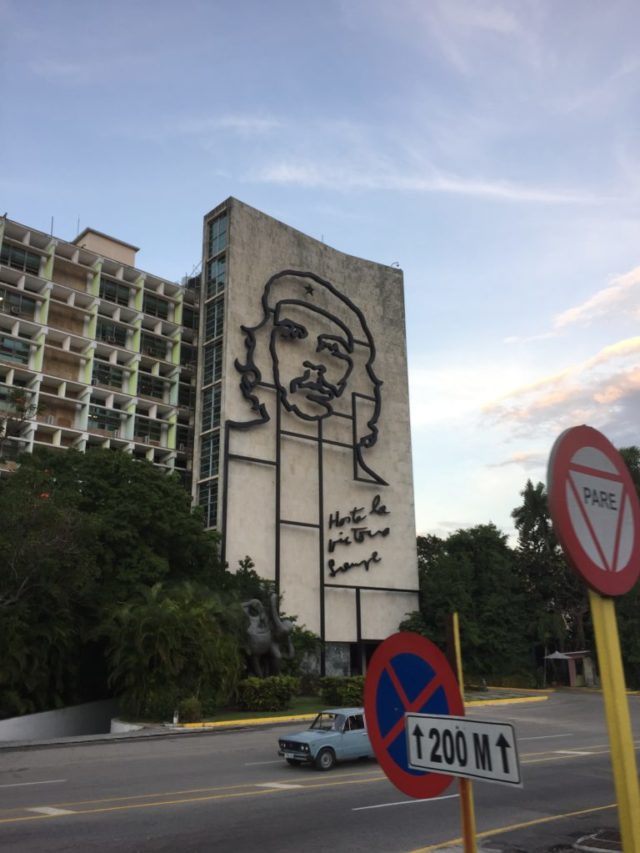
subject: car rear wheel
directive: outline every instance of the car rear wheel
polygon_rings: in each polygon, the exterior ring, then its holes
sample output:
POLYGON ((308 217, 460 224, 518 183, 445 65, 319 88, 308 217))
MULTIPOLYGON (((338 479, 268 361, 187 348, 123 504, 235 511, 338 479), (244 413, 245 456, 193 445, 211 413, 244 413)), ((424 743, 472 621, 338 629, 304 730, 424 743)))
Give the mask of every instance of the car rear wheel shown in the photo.
POLYGON ((324 771, 332 769, 336 762, 334 751, 328 748, 325 748, 320 751, 316 757, 315 762, 317 769, 324 771))

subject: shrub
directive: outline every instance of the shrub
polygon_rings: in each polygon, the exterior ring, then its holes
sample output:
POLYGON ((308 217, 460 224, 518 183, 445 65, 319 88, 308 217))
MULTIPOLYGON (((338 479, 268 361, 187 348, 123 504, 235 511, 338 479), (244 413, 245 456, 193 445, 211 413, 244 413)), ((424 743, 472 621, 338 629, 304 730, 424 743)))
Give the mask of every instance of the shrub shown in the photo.
POLYGON ((299 679, 289 676, 273 676, 262 679, 255 677, 248 678, 240 682, 238 689, 238 702, 240 709, 256 711, 277 711, 284 710, 289 707, 293 696, 299 692, 299 679))
POLYGON ((178 706, 178 717, 180 722, 188 723, 201 721, 203 717, 202 712, 202 706, 200 701, 197 697, 193 696, 183 699, 178 706))
POLYGON ((352 676, 348 677, 324 677, 320 679, 320 694, 324 703, 328 705, 343 706, 347 707, 354 706, 359 706, 363 705, 364 676, 352 676))

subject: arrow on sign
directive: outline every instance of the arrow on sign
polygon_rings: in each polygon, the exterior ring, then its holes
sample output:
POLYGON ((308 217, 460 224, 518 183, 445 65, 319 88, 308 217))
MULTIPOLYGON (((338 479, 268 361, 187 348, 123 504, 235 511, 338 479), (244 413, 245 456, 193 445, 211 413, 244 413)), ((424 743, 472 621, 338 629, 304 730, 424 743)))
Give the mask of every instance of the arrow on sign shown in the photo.
POLYGON ((503 771, 505 774, 509 774, 509 763, 508 759, 507 750, 511 748, 510 744, 503 734, 500 734, 500 736, 496 742, 496 744, 500 750, 502 759, 503 771))
POLYGON ((416 747, 417 755, 418 759, 422 759, 422 751, 421 740, 423 736, 423 732, 417 723, 413 731, 413 735, 416 739, 416 747))

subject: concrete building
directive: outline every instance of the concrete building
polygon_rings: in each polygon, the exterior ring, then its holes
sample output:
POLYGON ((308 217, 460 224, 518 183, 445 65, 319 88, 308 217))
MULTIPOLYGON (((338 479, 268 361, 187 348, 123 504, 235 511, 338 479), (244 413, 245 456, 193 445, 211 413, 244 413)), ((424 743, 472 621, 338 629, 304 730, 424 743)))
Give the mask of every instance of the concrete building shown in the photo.
POLYGON ((179 471, 189 485, 191 481, 193 408, 196 361, 197 288, 187 288, 135 268, 136 247, 87 228, 72 242, 66 242, 6 218, 0 219, 0 404, 6 408, 11 394, 18 388, 27 396, 32 416, 19 425, 19 431, 4 440, 3 457, 10 458, 39 446, 87 450, 94 446, 120 449, 169 470, 179 471))
POLYGON ((406 612, 417 609, 417 571, 402 273, 399 269, 365 261, 337 251, 231 198, 205 216, 204 227, 195 455, 196 496, 210 525, 221 531, 225 558, 232 569, 248 554, 260 575, 273 580, 283 596, 283 609, 322 637, 327 672, 362 671, 373 647, 396 629, 406 612))
POLYGON ((345 255, 231 198, 204 216, 202 275, 179 284, 135 268, 136 247, 88 228, 70 243, 5 218, 0 220, 0 407, 5 407, 17 387, 29 396, 31 414, 4 443, 4 459, 38 446, 118 448, 180 474, 204 513, 207 526, 221 531, 223 555, 232 570, 249 555, 260 575, 273 581, 283 597, 282 608, 323 639, 322 669, 329 673, 361 672, 377 643, 396 630, 405 613, 417 609, 417 574, 402 271, 345 255))

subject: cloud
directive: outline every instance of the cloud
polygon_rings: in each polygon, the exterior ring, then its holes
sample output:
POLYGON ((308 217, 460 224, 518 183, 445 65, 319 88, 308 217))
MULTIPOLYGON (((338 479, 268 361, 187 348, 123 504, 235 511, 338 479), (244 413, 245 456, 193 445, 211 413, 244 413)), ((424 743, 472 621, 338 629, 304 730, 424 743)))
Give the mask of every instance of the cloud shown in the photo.
POLYGON ((619 341, 603 348, 593 356, 562 371, 516 389, 484 407, 484 416, 495 424, 507 425, 517 436, 538 436, 544 431, 555 433, 577 424, 586 423, 638 443, 640 428, 640 336, 619 341))
POLYGON ((596 293, 586 301, 557 315, 553 319, 553 325, 556 330, 560 330, 574 324, 588 324, 593 321, 613 312, 619 313, 632 311, 637 317, 639 312, 640 292, 640 265, 629 272, 614 278, 611 284, 596 293))
POLYGON ((538 451, 522 451, 514 453, 507 459, 494 463, 489 463, 486 467, 493 468, 501 468, 513 466, 518 466, 527 470, 534 469, 538 469, 546 465, 548 458, 548 454, 538 451))
POLYGON ((285 185, 289 184, 307 188, 341 190, 347 189, 392 191, 473 196, 500 201, 513 202, 557 204, 588 204, 604 200, 592 195, 569 190, 525 185, 501 179, 489 179, 444 172, 432 167, 425 173, 409 170, 405 172, 392 168, 386 168, 383 162, 373 169, 349 164, 336 164, 299 160, 283 160, 266 166, 254 172, 250 178, 259 182, 285 185))

